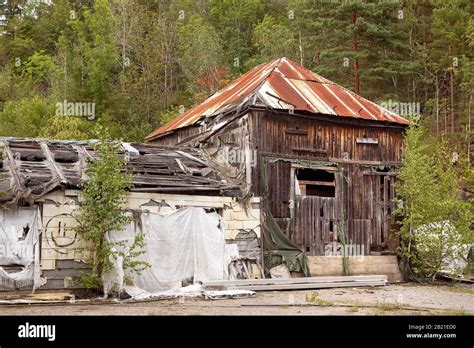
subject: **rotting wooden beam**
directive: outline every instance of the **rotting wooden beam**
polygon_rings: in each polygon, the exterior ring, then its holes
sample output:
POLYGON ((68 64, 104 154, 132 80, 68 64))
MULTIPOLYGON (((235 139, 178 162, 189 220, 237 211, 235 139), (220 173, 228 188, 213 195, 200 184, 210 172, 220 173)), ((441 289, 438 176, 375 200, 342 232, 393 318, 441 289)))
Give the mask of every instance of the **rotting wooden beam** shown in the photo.
POLYGON ((17 165, 12 152, 7 142, 3 141, 0 141, 0 148, 1 146, 4 150, 6 155, 6 162, 7 166, 4 167, 9 167, 16 187, 21 192, 25 189, 24 185, 23 185, 19 175, 19 169, 17 165))
POLYGON ((49 148, 47 143, 43 140, 40 140, 39 143, 44 154, 46 158, 48 164, 53 173, 53 175, 59 177, 61 183, 63 184, 67 184, 68 182, 67 178, 64 175, 61 169, 56 162, 49 148))
POLYGON ((297 182, 301 185, 308 185, 325 186, 335 186, 335 181, 319 181, 305 180, 301 180, 297 182))
POLYGON ((327 150, 323 149, 319 149, 305 148, 299 148, 293 147, 292 150, 298 152, 307 152, 312 153, 327 154, 327 150))
POLYGON ((369 165, 376 166, 400 166, 404 163, 400 162, 382 162, 378 161, 360 160, 346 160, 338 158, 329 158, 329 161, 336 163, 347 164, 369 165))
POLYGON ((179 166, 182 171, 182 172, 186 173, 190 173, 190 170, 185 167, 183 163, 182 163, 180 159, 176 158, 175 159, 175 160, 179 166))
POLYGON ((132 188, 131 191, 136 192, 181 192, 204 191, 220 191, 221 189, 220 187, 204 186, 199 187, 197 186, 189 186, 185 187, 181 186, 177 187, 178 186, 174 187, 145 187, 139 188, 141 187, 132 188))

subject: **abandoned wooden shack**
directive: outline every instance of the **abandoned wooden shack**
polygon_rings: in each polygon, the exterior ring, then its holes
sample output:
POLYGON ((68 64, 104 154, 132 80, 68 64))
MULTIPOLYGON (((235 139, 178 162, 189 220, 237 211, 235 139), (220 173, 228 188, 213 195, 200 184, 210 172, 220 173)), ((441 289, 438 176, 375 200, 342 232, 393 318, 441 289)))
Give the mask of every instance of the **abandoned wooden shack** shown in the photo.
POLYGON ((202 103, 192 108, 150 134, 146 141, 157 144, 200 148, 220 165, 221 170, 234 171, 233 177, 240 178, 244 195, 261 197, 265 263, 266 268, 286 261, 291 271, 305 271, 299 253, 288 254, 288 249, 297 248, 308 258, 311 275, 341 275, 341 263, 335 255, 340 255, 342 247, 351 256, 363 255, 367 257, 350 257, 350 274, 377 273, 388 274, 392 279, 400 279, 395 252, 398 241, 393 231, 397 229, 394 214, 394 183, 398 169, 402 163, 402 144, 404 131, 408 124, 407 120, 316 74, 284 57, 258 66, 240 77, 202 103))
MULTIPOLYGON (((85 168, 89 160, 96 160, 97 156, 93 148, 85 142, 31 139, 0 138, 0 233, 0 290, 24 289, 49 289, 78 288, 77 278, 80 272, 85 270, 84 256, 77 247, 84 245, 74 229, 77 223, 74 213, 81 201, 80 182, 85 179, 85 168)), ((246 199, 245 206, 240 202, 242 193, 239 187, 216 171, 200 149, 123 143, 119 155, 128 157, 127 170, 133 174, 133 187, 123 208, 141 214, 165 214, 192 208, 200 208, 201 215, 218 214, 223 246, 230 253, 229 270, 231 279, 257 277, 261 276, 260 222, 259 198, 246 199)))

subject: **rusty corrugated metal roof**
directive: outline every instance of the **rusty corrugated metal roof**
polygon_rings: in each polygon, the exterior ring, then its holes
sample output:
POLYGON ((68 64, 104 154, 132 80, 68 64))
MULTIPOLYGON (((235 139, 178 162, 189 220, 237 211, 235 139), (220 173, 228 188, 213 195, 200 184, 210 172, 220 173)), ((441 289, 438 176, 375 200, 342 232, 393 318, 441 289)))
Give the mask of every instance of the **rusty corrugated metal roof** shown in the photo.
POLYGON ((203 116, 210 116, 227 110, 250 98, 257 104, 276 109, 291 109, 341 117, 348 117, 407 125, 407 120, 354 93, 347 89, 308 70, 286 58, 281 58, 258 66, 244 74, 203 102, 180 115, 170 122, 151 133, 146 139, 151 140, 164 133, 193 124, 203 116))

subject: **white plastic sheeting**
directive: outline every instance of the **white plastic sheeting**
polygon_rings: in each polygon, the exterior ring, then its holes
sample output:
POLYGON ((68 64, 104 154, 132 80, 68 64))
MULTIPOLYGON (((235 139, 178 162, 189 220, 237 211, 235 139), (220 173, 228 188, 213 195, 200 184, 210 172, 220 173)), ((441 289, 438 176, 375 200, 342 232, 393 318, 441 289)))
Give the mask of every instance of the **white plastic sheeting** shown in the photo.
POLYGON ((133 286, 127 286, 126 289, 132 300, 144 300, 152 297, 156 297, 160 299, 199 297, 204 297, 210 299, 236 298, 241 297, 247 297, 256 295, 255 291, 239 289, 225 290, 205 290, 201 284, 194 284, 182 288, 169 290, 151 294, 148 292, 133 286))
POLYGON ((22 267, 22 271, 9 273, 2 267, 0 267, 0 285, 10 288, 22 287, 32 285, 33 290, 40 286, 39 251, 39 237, 42 224, 40 214, 37 207, 27 208, 20 207, 14 210, 6 210, 0 209, 0 266, 8 266, 17 265, 22 267))
MULTIPOLYGON (((158 296, 181 292, 183 280, 192 278, 195 283, 211 280, 221 280, 226 278, 228 263, 226 259, 225 234, 220 216, 216 213, 208 213, 202 208, 189 207, 177 210, 167 214, 160 214, 145 212, 141 213, 140 223, 132 223, 122 232, 109 233, 109 240, 113 242, 126 241, 128 245, 132 244, 136 233, 144 232, 145 253, 136 259, 152 265, 139 275, 125 271, 125 276, 132 278, 133 286, 125 285, 124 288, 133 298, 142 299, 152 296, 158 296)), ((108 289, 114 284, 121 282, 115 277, 121 273, 114 269, 104 280, 108 289)))

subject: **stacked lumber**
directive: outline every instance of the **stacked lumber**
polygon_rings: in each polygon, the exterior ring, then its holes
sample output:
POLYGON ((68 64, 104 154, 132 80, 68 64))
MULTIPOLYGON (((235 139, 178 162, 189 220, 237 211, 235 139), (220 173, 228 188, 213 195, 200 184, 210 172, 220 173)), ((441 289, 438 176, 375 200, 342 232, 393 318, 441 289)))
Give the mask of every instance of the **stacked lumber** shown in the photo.
POLYGON ((257 291, 289 290, 312 289, 351 287, 365 287, 384 286, 387 282, 387 276, 383 275, 366 275, 362 276, 337 276, 317 277, 295 278, 252 279, 213 281, 202 282, 203 287, 207 290, 237 290, 241 289, 257 291))

